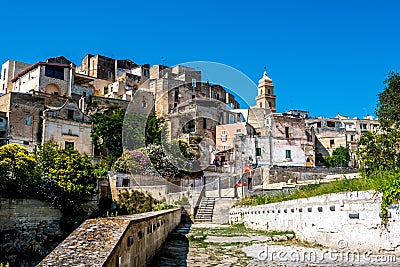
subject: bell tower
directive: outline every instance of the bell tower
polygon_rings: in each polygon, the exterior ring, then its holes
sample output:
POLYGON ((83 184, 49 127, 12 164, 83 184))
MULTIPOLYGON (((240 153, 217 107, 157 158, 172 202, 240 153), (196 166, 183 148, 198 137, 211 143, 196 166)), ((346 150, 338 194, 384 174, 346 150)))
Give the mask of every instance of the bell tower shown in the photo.
POLYGON ((270 109, 272 113, 276 113, 276 97, 274 94, 274 86, 272 82, 272 79, 268 77, 265 67, 263 77, 259 80, 258 87, 258 94, 256 97, 256 107, 259 108, 270 109))

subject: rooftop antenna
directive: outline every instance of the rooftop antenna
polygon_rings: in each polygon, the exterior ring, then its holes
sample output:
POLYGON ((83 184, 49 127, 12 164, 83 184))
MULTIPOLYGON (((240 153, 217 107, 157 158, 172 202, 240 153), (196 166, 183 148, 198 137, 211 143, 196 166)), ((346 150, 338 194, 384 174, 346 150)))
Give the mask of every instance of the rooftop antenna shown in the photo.
POLYGON ((161 57, 162 64, 164 67, 165 63, 165 60, 164 56, 161 57))

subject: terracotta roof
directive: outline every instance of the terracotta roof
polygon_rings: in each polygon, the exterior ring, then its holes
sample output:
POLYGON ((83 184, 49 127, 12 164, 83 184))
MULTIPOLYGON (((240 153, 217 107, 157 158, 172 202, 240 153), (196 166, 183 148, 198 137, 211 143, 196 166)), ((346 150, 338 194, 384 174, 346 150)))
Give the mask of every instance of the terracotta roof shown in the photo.
POLYGON ((69 69, 70 65, 66 64, 55 63, 43 62, 38 62, 28 67, 22 71, 17 74, 11 81, 14 82, 18 80, 21 77, 30 71, 38 67, 39 66, 51 66, 68 67, 69 69))

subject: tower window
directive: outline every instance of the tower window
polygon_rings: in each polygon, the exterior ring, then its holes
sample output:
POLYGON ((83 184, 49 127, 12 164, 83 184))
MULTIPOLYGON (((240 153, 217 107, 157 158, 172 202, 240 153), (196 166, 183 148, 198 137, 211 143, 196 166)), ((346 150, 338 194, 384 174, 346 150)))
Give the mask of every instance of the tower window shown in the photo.
POLYGON ((270 89, 268 89, 268 94, 271 94, 270 89))
POLYGON ((259 105, 261 109, 262 107, 262 103, 260 101, 259 105))
POLYGON ((269 106, 269 108, 272 108, 271 102, 268 102, 269 106))

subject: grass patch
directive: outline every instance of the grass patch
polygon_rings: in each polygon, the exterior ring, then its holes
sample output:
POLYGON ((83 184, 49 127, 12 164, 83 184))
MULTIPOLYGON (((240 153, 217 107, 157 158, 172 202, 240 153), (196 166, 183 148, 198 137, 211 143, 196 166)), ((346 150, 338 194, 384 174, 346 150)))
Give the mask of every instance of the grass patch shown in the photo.
POLYGON ((380 192, 384 191, 387 184, 392 184, 394 180, 400 180, 400 173, 378 172, 365 177, 365 174, 362 178, 354 179, 346 179, 330 182, 332 183, 322 184, 307 185, 299 188, 288 194, 283 193, 272 195, 252 196, 245 198, 236 205, 243 205, 247 206, 254 205, 260 205, 285 201, 303 198, 307 198, 327 194, 346 192, 370 190, 375 190, 380 192))

